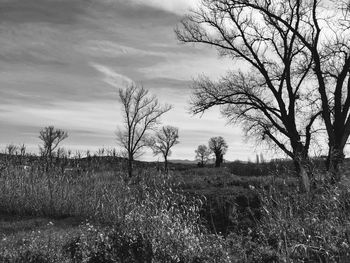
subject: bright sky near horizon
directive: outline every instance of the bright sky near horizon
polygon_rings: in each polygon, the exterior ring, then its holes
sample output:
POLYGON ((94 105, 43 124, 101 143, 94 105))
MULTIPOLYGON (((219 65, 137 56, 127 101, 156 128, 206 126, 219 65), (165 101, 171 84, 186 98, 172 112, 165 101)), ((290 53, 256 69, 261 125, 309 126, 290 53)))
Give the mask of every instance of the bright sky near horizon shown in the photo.
MULTIPOLYGON (((197 0, 179 0, 37 0, 33 1, 15 0, 0 0, 0 145, 3 149, 9 143, 21 144, 25 143, 31 151, 37 151, 39 142, 38 133, 42 127, 50 125, 67 130, 70 136, 63 144, 64 148, 83 151, 89 149, 94 151, 101 147, 116 147, 115 132, 118 125, 122 124, 121 106, 117 96, 117 89, 124 86, 131 80, 143 84, 151 93, 156 94, 161 102, 171 104, 175 107, 162 118, 162 124, 180 127, 180 144, 174 147, 171 159, 194 159, 194 151, 199 144, 206 144, 211 136, 223 136, 229 144, 229 151, 225 157, 229 160, 256 158, 254 145, 245 142, 240 127, 227 125, 217 109, 210 111, 202 116, 191 116, 188 112, 191 80, 203 73, 215 79, 230 69, 234 69, 234 63, 219 58, 215 50, 205 47, 179 44, 174 33, 174 28, 188 9, 195 7, 197 0)), ((142 158, 146 160, 158 160, 147 152, 142 158)))

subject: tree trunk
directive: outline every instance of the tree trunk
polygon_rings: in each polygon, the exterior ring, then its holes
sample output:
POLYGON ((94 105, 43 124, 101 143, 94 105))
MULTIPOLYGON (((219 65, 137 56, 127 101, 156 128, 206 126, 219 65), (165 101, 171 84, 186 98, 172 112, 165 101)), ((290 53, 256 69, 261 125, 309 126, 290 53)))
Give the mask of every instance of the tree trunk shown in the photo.
POLYGON ((344 158, 343 148, 339 147, 334 147, 330 146, 326 162, 326 167, 331 177, 330 180, 332 184, 334 184, 340 181, 341 177, 341 166, 343 162, 344 158))
POLYGON ((223 161, 223 155, 221 152, 215 155, 215 167, 220 167, 223 161))
POLYGON ((164 156, 164 167, 165 173, 168 173, 168 163, 167 156, 164 156))
POLYGON ((303 145, 300 141, 301 140, 297 140, 297 142, 293 144, 292 144, 294 156, 294 163, 300 182, 300 186, 303 191, 307 193, 307 196, 310 192, 311 188, 310 181, 310 177, 311 173, 309 167, 310 161, 309 163, 308 152, 308 148, 303 145))
POLYGON ((306 166, 307 161, 306 160, 302 160, 298 159, 300 160, 294 160, 294 164, 300 181, 300 185, 304 192, 305 191, 308 195, 310 192, 311 187, 310 184, 310 180, 308 172, 308 168, 306 166))
POLYGON ((220 167, 220 154, 216 154, 215 163, 215 167, 220 167))
POLYGON ((133 157, 130 153, 129 155, 128 160, 128 175, 130 179, 133 175, 133 157))

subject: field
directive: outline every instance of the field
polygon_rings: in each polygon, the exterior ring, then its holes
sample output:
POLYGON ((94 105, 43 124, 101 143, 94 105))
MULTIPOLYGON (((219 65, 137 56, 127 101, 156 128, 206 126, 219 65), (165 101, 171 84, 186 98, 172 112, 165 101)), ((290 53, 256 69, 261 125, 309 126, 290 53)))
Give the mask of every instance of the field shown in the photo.
POLYGON ((171 164, 169 175, 164 174, 157 163, 137 163, 135 177, 128 179, 125 170, 125 164, 121 158, 101 157, 86 159, 56 160, 54 165, 48 170, 38 158, 31 157, 24 158, 3 156, 0 183, 0 262, 284 262, 349 262, 350 240, 350 190, 345 184, 329 185, 324 179, 322 168, 314 173, 320 175, 315 181, 317 186, 310 197, 299 191, 299 185, 288 162, 260 164, 229 163, 220 168, 208 167, 201 168, 187 164, 171 164))

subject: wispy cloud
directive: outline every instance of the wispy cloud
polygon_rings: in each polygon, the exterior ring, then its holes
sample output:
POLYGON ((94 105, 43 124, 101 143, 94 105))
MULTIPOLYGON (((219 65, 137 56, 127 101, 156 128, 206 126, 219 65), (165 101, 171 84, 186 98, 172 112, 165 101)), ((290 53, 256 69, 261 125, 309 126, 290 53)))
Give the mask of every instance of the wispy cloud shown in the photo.
POLYGON ((172 12, 177 14, 182 15, 187 12, 190 8, 197 6, 200 1, 201 0, 131 0, 132 3, 146 5, 150 6, 154 8, 159 8, 169 12, 172 12))
POLYGON ((93 67, 104 75, 103 81, 104 81, 108 84, 114 87, 121 88, 119 87, 124 87, 129 85, 134 82, 129 78, 128 77, 118 73, 111 68, 106 66, 97 64, 91 63, 92 68, 93 67))
POLYGON ((101 57, 110 57, 133 56, 160 56, 165 57, 169 55, 165 52, 158 52, 150 50, 144 50, 123 45, 119 44, 115 42, 104 40, 90 40, 86 45, 86 51, 92 55, 94 56, 101 57))

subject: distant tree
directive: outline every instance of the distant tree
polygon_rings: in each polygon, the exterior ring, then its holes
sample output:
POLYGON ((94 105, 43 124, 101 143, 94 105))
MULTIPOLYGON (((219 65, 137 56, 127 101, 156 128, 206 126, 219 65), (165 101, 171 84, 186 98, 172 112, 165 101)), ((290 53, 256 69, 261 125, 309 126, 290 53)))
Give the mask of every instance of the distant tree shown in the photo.
POLYGON ((205 166, 205 165, 209 159, 210 153, 211 155, 210 149, 205 145, 199 145, 197 149, 195 150, 196 156, 196 160, 198 160, 201 167, 205 166))
POLYGON ((171 109, 171 105, 160 105, 156 96, 150 96, 149 91, 135 84, 132 84, 128 87, 123 89, 119 89, 119 98, 123 108, 124 128, 119 127, 116 134, 119 145, 124 148, 126 154, 128 159, 128 173, 129 177, 132 177, 133 171, 133 160, 142 154, 142 150, 145 146, 149 145, 148 141, 149 137, 148 132, 156 127, 159 122, 160 117, 171 109))
POLYGON ((114 147, 112 151, 112 156, 115 157, 117 156, 117 151, 114 147))
POLYGON ((264 157, 262 153, 260 153, 260 161, 261 163, 265 163, 265 161, 264 157))
POLYGON ((75 159, 76 159, 80 160, 82 157, 82 152, 78 150, 77 150, 75 154, 75 159))
POLYGON ((15 155, 17 153, 18 147, 16 145, 12 144, 8 144, 6 147, 6 153, 10 155, 15 155))
POLYGON ((26 146, 27 145, 23 144, 19 146, 20 155, 23 157, 25 156, 26 152, 26 146))
POLYGON ((100 158, 101 157, 105 155, 106 150, 103 146, 102 148, 99 148, 97 154, 100 158))
POLYGON ((223 161, 223 157, 225 154, 227 150, 228 146, 223 137, 219 136, 220 137, 212 137, 209 141, 209 148, 211 151, 215 156, 215 167, 220 167, 223 161))
POLYGON ((47 163, 48 167, 52 165, 52 161, 54 154, 55 151, 58 147, 60 143, 68 137, 68 133, 66 131, 59 129, 55 129, 54 126, 50 126, 43 128, 40 132, 39 138, 42 142, 42 144, 39 148, 42 155, 46 158, 47 163))
POLYGON ((256 154, 256 163, 259 164, 260 163, 260 159, 258 154, 256 154))
POLYGON ((58 159, 66 157, 66 152, 64 148, 60 147, 61 148, 57 148, 56 155, 58 159))
POLYGON ((151 147, 152 148, 154 155, 162 154, 162 155, 164 159, 164 167, 166 173, 168 170, 168 158, 171 154, 171 148, 175 145, 179 143, 178 138, 179 138, 178 129, 178 128, 170 126, 164 126, 155 135, 151 140, 150 148, 151 147))

